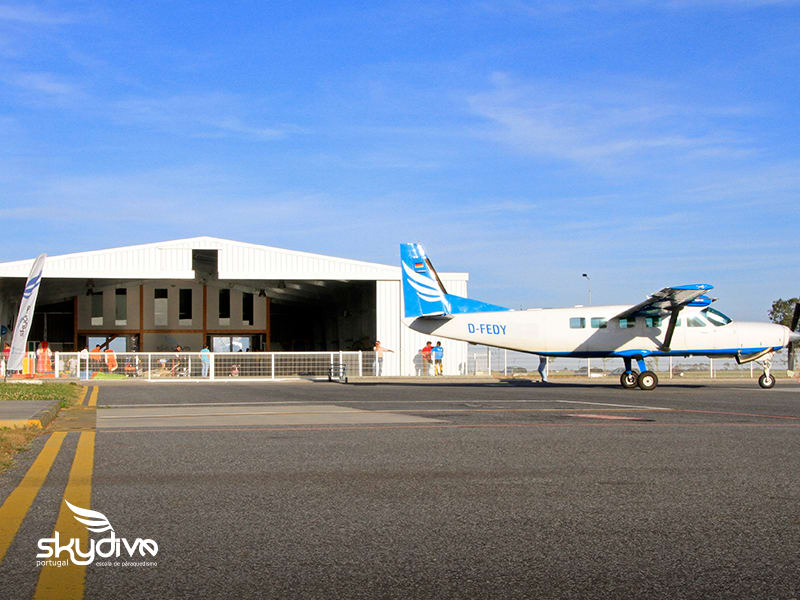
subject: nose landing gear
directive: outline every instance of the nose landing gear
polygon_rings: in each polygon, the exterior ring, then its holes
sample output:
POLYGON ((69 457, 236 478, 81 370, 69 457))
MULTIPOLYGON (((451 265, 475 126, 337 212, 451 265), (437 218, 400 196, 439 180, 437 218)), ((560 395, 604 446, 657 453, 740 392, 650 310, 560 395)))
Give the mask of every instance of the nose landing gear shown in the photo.
POLYGON ((759 385, 762 389, 770 389, 774 387, 776 382, 775 378, 770 372, 772 360, 771 359, 772 354, 770 353, 764 360, 760 361, 762 365, 764 370, 763 374, 759 377, 758 381, 759 385))

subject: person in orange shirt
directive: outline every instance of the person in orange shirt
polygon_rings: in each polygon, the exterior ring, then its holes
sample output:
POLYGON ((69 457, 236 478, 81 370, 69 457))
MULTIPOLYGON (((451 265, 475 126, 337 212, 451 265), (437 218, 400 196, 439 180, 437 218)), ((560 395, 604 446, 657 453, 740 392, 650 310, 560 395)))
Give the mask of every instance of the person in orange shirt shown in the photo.
POLYGON ((49 345, 47 341, 42 341, 39 346, 36 352, 37 359, 36 372, 40 374, 52 372, 52 362, 51 360, 52 352, 49 348, 49 345))
POLYGON ((109 373, 114 372, 118 367, 117 358, 116 360, 115 352, 110 347, 105 350, 105 362, 109 373))
POLYGON ((95 371, 99 371, 101 368, 103 357, 103 353, 99 344, 97 344, 93 350, 89 352, 89 356, 90 360, 91 370, 95 371))

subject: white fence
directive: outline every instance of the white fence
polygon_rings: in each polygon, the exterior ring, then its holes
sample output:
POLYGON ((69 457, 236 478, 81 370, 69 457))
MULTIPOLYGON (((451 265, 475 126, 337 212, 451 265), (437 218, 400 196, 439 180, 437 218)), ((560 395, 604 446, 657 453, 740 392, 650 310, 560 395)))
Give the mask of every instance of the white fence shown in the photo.
POLYGON ((185 378, 214 380, 233 378, 275 379, 304 377, 353 376, 370 375, 374 374, 375 352, 341 352, 241 352, 221 353, 179 352, 129 353, 103 352, 57 352, 44 358, 31 353, 26 357, 23 370, 17 377, 127 380, 134 379, 153 381, 185 378))
MULTIPOLYGON (((14 374, 14 378, 131 379, 157 381, 181 379, 228 380, 236 378, 259 379, 276 379, 308 377, 368 376, 377 375, 375 352, 353 351, 327 351, 323 352, 235 352, 231 353, 165 352, 140 353, 90 352, 57 352, 44 355, 31 352, 23 360, 23 372, 14 374)), ((697 357, 681 358, 662 357, 645 359, 649 369, 669 378, 758 377, 762 371, 757 363, 738 365, 734 359, 697 357)), ((539 356, 483 346, 470 346, 467 361, 460 375, 501 377, 522 376, 538 377, 539 356)), ((548 376, 617 377, 622 373, 622 360, 613 358, 598 359, 549 358, 548 376)), ((774 354, 772 371, 782 377, 781 370, 786 369, 786 351, 774 354)), ((417 369, 418 376, 433 375, 432 367, 417 369)), ((4 376, 5 361, 0 360, 0 377, 4 376)))
MULTIPOLYGON (((671 378, 710 378, 729 377, 758 378, 763 371, 757 361, 740 365, 732 358, 682 357, 652 357, 645 360, 649 369, 671 378)), ((467 375, 518 376, 529 376, 538 377, 539 356, 531 354, 483 346, 470 346, 468 352, 467 375)), ((585 359, 550 357, 547 366, 548 374, 552 376, 617 377, 622 373, 623 363, 621 358, 602 358, 585 359)), ((785 350, 774 354, 772 365, 773 371, 780 371, 787 368, 787 354, 785 350)), ((795 365, 800 364, 796 358, 795 365)))

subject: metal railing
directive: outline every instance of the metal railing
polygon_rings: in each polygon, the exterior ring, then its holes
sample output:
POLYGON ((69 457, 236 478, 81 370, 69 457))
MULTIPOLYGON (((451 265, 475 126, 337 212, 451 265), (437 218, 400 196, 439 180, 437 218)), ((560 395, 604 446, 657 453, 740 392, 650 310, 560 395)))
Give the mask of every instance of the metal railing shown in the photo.
POLYGON ((357 351, 333 351, 329 352, 232 352, 228 353, 196 352, 139 352, 135 353, 97 352, 57 352, 54 357, 52 373, 34 373, 39 377, 90 379, 142 379, 150 381, 163 380, 195 379, 215 380, 243 378, 249 379, 328 378, 332 365, 341 365, 350 374, 369 375, 373 373, 374 352, 357 351))
MULTIPOLYGON (((157 381, 188 379, 213 380, 311 378, 328 378, 333 365, 351 377, 377 375, 376 353, 369 351, 261 352, 206 353, 198 352, 124 352, 79 352, 55 352, 45 356, 31 352, 24 358, 22 372, 12 374, 13 378, 130 379, 157 381)), ((763 372, 757 363, 738 365, 732 358, 676 357, 646 358, 648 368, 658 373, 661 378, 685 379, 700 378, 756 378, 763 372)), ((538 377, 539 356, 483 346, 469 346, 467 361, 459 374, 468 376, 521 377, 538 377)), ((618 359, 575 359, 558 357, 549 359, 547 376, 619 377, 623 363, 618 359)), ((786 372, 786 351, 773 355, 772 371, 781 378, 786 372)), ((0 358, 0 379, 5 375, 5 361, 0 358)), ((420 376, 433 374, 431 369, 417 371, 420 376)), ((800 371, 796 370, 793 377, 800 377, 800 371)))
MULTIPOLYGON (((684 357, 650 357, 645 360, 648 368, 663 377, 675 379, 707 378, 758 378, 763 371, 757 361, 740 365, 732 358, 684 357)), ((531 354, 483 346, 470 346, 468 352, 467 375, 538 377, 539 356, 531 354)), ((610 377, 619 377, 623 367, 622 360, 618 358, 602 358, 585 359, 550 357, 547 366, 549 376, 610 377)), ((781 377, 787 368, 787 354, 784 350, 773 355, 772 362, 772 370, 781 377)), ((795 377, 800 372, 796 366, 795 377)))

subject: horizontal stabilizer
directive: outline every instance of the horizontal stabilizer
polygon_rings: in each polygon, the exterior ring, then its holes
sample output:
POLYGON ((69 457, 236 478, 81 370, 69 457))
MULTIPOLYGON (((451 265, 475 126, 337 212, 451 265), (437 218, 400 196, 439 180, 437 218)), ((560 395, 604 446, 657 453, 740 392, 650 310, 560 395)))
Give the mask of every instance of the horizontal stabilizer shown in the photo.
POLYGON ((505 311, 507 308, 462 297, 448 294, 420 243, 403 243, 400 248, 401 257, 402 282, 404 305, 404 316, 408 318, 429 317, 443 317, 453 314, 480 312, 505 311))

